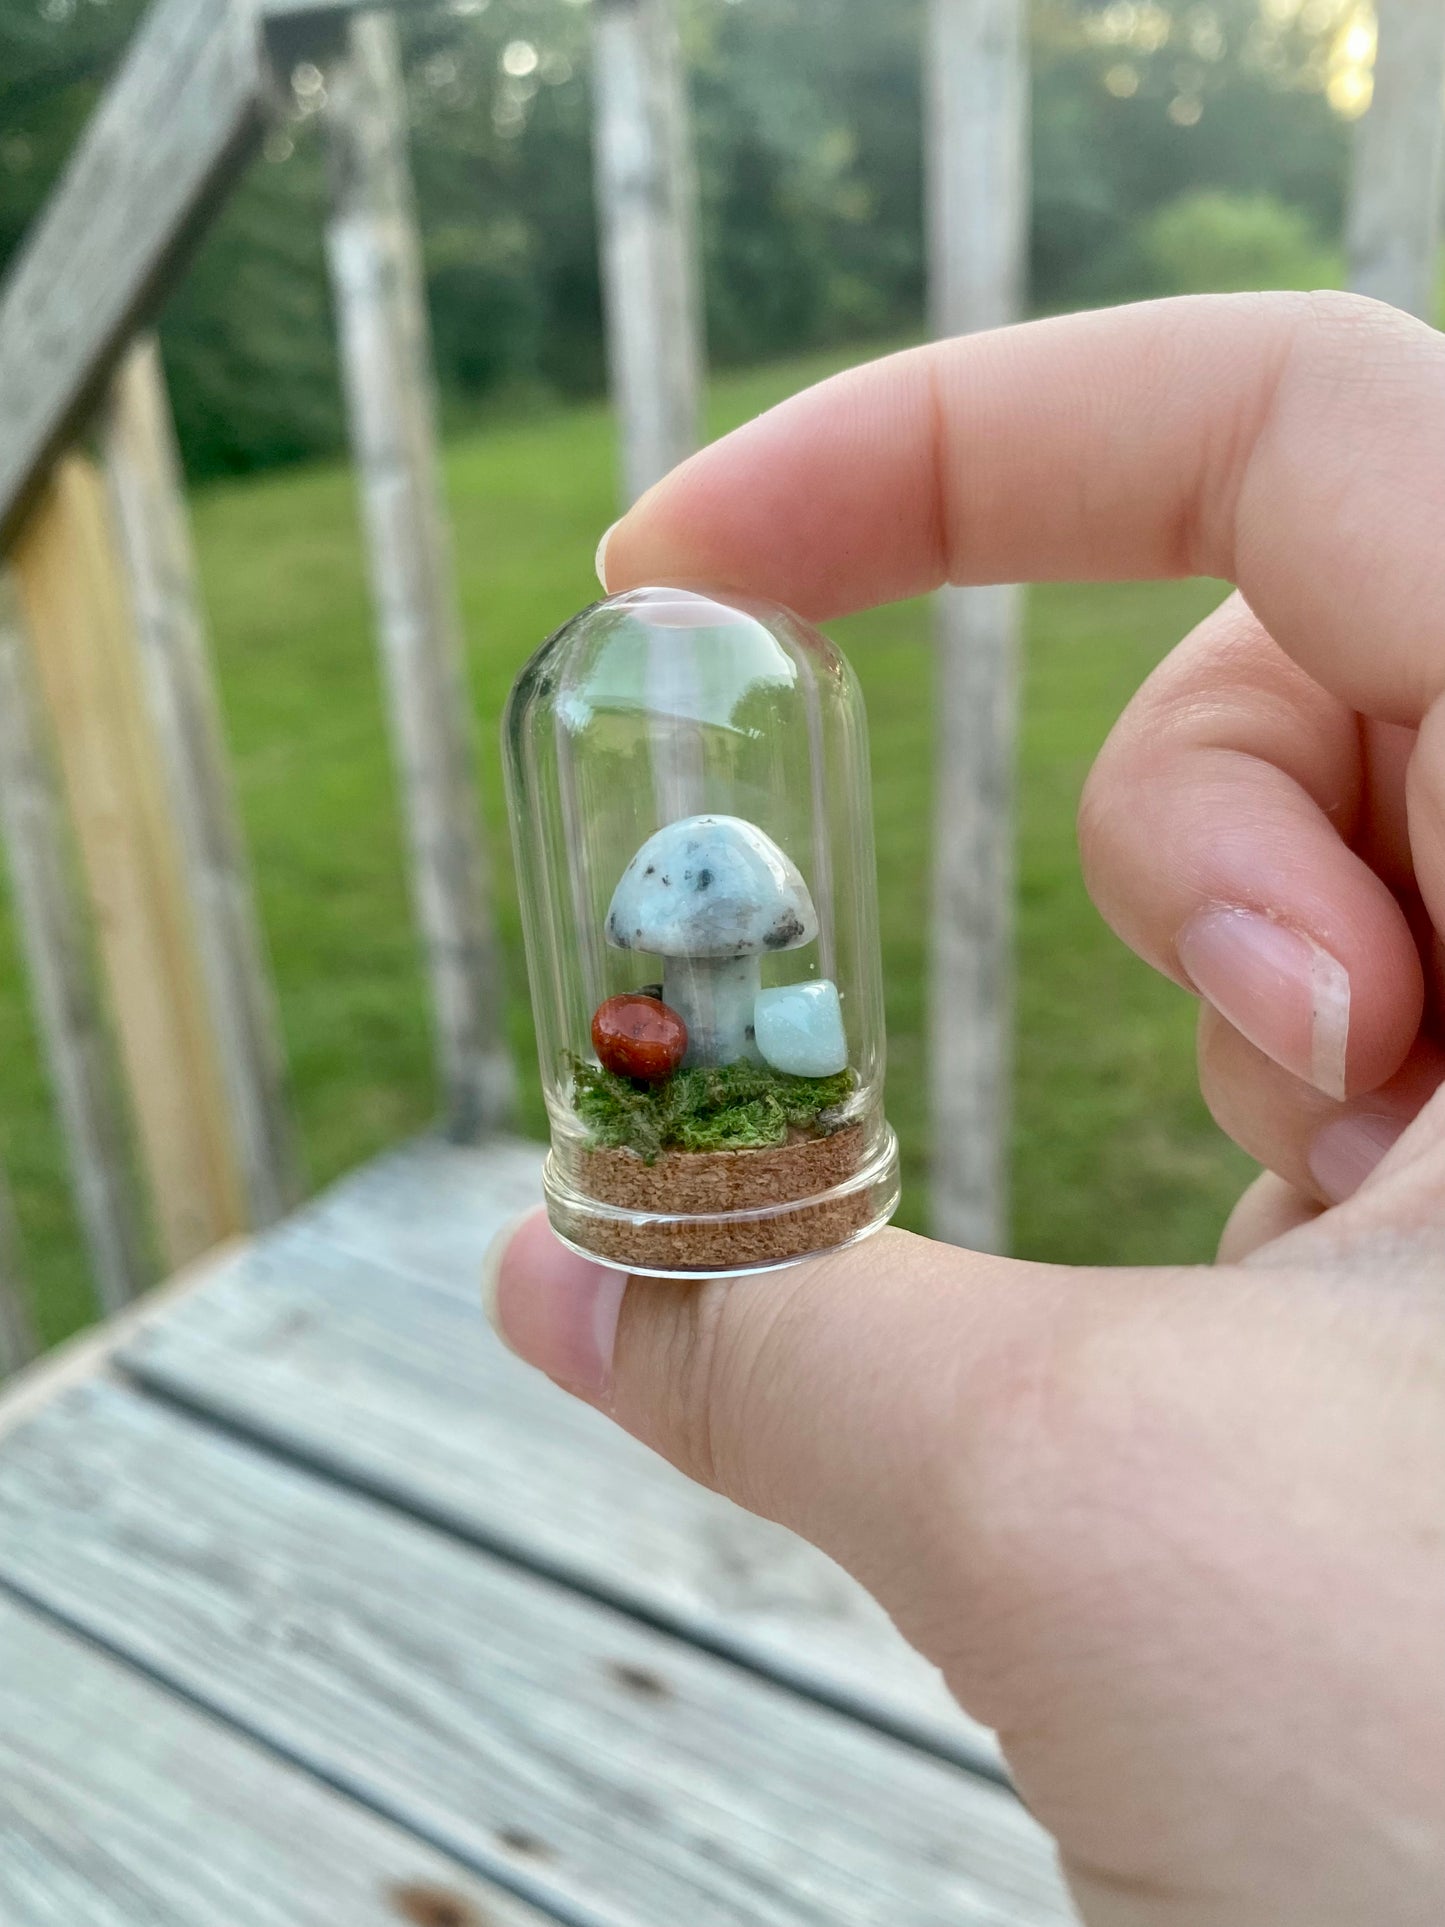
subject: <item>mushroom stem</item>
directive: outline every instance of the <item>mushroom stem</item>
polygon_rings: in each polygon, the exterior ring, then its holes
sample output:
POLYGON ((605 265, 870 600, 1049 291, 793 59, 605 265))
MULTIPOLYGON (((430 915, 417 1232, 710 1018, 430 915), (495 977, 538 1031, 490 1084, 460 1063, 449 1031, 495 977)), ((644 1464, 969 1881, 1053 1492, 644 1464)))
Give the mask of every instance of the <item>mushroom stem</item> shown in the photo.
POLYGON ((737 957, 674 957, 665 959, 664 1001, 681 1016, 687 1028, 688 1042, 683 1068, 726 1065, 742 1060, 761 1062, 753 1034, 755 1000, 761 987, 760 959, 756 954, 737 957))

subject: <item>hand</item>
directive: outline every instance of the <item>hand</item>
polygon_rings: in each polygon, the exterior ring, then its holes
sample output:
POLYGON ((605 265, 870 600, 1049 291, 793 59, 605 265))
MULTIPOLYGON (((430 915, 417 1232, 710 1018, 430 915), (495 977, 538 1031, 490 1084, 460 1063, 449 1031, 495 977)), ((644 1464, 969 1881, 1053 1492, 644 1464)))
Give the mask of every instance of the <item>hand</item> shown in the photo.
POLYGON ((1106 745, 1084 797, 1080 835, 1091 892, 1114 929, 1154 966, 1201 996, 1200 1076, 1216 1118, 1269 1169, 1232 1216, 1219 1269, 1083 1271, 981 1257, 896 1232, 778 1274, 693 1287, 619 1276, 568 1254, 534 1217, 490 1258, 493 1313, 515 1350, 704 1482, 817 1542, 873 1591, 975 1716, 996 1726, 1026 1799, 1057 1838, 1076 1900, 1091 1927, 1424 1927, 1439 1920, 1445 1870, 1445 1126, 1439 1022, 1445 857, 1445 340, 1391 311, 1341 296, 1198 299, 1053 321, 910 352, 823 383, 700 453, 638 503, 605 543, 608 587, 671 579, 766 593, 817 619, 953 581, 1211 574, 1240 587, 1150 678, 1106 745))

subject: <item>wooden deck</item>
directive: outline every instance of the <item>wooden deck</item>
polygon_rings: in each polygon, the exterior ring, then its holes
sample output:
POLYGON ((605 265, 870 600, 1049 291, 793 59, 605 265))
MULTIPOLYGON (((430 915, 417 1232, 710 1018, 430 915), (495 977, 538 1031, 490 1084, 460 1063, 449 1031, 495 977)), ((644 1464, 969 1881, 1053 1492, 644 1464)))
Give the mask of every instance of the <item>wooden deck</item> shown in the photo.
POLYGON ((233 1248, 123 1322, 22 1377, 0 1403, 0 1921, 13 1927, 541 1927, 1049 1927, 1071 1921, 1047 1841, 1003 1783, 992 1739, 964 1718, 874 1605, 813 1549, 696 1488, 513 1360, 489 1335, 476 1302, 477 1263, 494 1226, 539 1195, 539 1151, 517 1142, 473 1152, 426 1141, 385 1156, 255 1243, 233 1248))

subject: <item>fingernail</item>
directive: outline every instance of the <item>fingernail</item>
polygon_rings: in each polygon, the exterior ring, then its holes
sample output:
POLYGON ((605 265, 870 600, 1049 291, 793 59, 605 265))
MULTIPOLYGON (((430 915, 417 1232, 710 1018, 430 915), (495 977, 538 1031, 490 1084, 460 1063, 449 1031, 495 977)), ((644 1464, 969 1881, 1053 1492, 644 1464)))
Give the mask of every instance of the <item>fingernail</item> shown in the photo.
POLYGON ((1259 912, 1217 906, 1194 916, 1176 941, 1179 962, 1199 993, 1238 1031, 1281 1066, 1335 1099, 1344 1098, 1350 1005, 1350 982, 1343 964, 1306 935, 1259 912))
POLYGON ((620 518, 605 530, 598 544, 595 554, 594 563, 595 573, 605 593, 608 589, 606 570, 606 551, 612 535, 619 523, 620 518))
POLYGON ((1330 1121, 1317 1132, 1308 1151, 1308 1167, 1317 1186, 1329 1201, 1336 1204, 1353 1195, 1400 1137, 1409 1120, 1385 1114, 1356 1114, 1330 1121))
POLYGON ((501 1229, 483 1259, 482 1292, 487 1315, 502 1342, 519 1357, 567 1389, 588 1399, 601 1400, 610 1391, 616 1334, 627 1275, 576 1255, 554 1236, 543 1213, 537 1212, 501 1229))

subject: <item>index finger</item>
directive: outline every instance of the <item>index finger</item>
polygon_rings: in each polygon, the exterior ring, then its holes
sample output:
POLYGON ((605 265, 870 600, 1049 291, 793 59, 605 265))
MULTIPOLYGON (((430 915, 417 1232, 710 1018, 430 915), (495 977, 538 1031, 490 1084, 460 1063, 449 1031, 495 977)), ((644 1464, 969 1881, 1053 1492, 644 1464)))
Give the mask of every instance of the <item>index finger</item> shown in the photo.
POLYGON ((662 579, 770 595, 816 620, 953 583, 1206 574, 1234 581, 1273 637, 1315 678, 1367 715, 1415 724, 1445 685, 1445 461, 1445 345, 1434 331, 1380 304, 1341 295, 1195 297, 1059 318, 907 351, 821 382, 698 453, 645 495, 609 534, 605 563, 609 590, 662 579))

